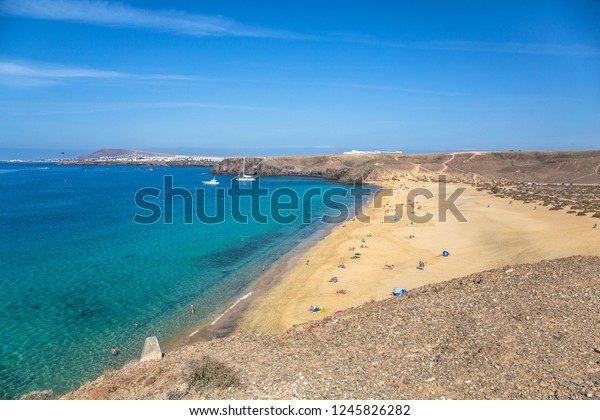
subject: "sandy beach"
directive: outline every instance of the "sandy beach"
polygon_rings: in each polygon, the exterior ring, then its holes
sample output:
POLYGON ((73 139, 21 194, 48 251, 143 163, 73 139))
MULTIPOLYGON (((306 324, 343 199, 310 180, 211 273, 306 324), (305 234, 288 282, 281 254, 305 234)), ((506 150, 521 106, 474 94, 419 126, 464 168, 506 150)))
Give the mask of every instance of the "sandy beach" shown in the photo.
POLYGON ((434 194, 433 198, 416 197, 416 216, 431 212, 434 216, 430 222, 411 224, 404 208, 403 217, 396 223, 383 223, 385 209, 371 206, 364 212, 371 218, 370 223, 351 220, 334 228, 326 237, 304 252, 286 272, 281 275, 275 284, 252 301, 236 323, 236 331, 263 332, 276 335, 284 332, 295 324, 322 318, 369 301, 387 298, 394 287, 410 289, 493 268, 576 255, 600 255, 600 229, 592 229, 596 219, 552 211, 535 203, 527 204, 493 196, 470 185, 447 184, 446 196, 450 196, 457 188, 466 188, 454 204, 468 221, 460 222, 448 211, 445 223, 439 220, 438 184, 403 180, 383 185, 394 190, 394 196, 383 198, 383 205, 392 210, 396 204, 406 204, 408 191, 417 188, 426 188, 434 194), (325 312, 315 313, 307 311, 312 306, 325 307, 325 312), (423 270, 415 269, 419 261, 426 263, 423 270), (439 256, 444 251, 449 251, 450 257, 439 256), (352 259, 354 253, 361 253, 360 258, 352 259), (337 276, 337 282, 329 281, 337 276))

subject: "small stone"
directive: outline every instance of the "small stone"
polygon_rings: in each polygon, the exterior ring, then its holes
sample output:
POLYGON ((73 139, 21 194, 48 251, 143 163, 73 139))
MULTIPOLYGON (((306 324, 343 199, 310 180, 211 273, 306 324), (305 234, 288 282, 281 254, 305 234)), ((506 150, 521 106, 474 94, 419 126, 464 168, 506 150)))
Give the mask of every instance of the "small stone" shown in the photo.
POLYGON ((145 380, 143 384, 144 386, 148 386, 154 384, 156 382, 156 378, 152 376, 150 376, 145 380))

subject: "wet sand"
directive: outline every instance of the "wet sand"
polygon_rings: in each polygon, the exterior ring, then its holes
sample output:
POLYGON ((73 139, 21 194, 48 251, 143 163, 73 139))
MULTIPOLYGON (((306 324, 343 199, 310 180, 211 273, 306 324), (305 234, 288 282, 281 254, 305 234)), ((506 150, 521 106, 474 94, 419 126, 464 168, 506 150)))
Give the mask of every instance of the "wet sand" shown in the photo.
POLYGON ((333 228, 327 236, 295 257, 288 269, 252 300, 247 301, 236 315, 241 317, 229 325, 229 329, 235 324, 235 331, 281 334, 293 325, 321 318, 360 304, 389 297, 393 288, 397 286, 409 290, 426 284, 435 283, 481 271, 513 264, 538 262, 542 260, 577 255, 600 255, 600 229, 591 229, 596 219, 551 211, 537 203, 525 204, 491 196, 468 185, 447 184, 447 197, 458 188, 465 187, 465 191, 456 201, 456 206, 468 222, 460 222, 448 211, 446 223, 439 220, 438 197, 438 183, 400 181, 385 185, 394 189, 394 196, 384 198, 383 203, 393 208, 396 204, 406 204, 407 194, 411 189, 423 187, 434 193, 434 198, 417 197, 415 201, 422 207, 414 209, 417 216, 430 212, 435 217, 427 223, 410 225, 405 208, 402 219, 395 223, 382 223, 385 210, 371 206, 364 212, 371 218, 370 224, 352 220, 333 228), (307 311, 310 306, 325 306, 325 313, 314 313, 307 311), (424 270, 415 269, 420 260, 426 264, 424 270), (450 257, 439 256, 445 250, 449 251, 450 257), (360 259, 350 259, 356 253, 361 253, 360 259), (339 278, 336 283, 328 281, 333 277, 339 278), (386 264, 394 269, 383 269, 386 264), (337 266, 341 264, 345 265, 345 270, 337 266), (336 293, 345 289, 345 294, 336 293))

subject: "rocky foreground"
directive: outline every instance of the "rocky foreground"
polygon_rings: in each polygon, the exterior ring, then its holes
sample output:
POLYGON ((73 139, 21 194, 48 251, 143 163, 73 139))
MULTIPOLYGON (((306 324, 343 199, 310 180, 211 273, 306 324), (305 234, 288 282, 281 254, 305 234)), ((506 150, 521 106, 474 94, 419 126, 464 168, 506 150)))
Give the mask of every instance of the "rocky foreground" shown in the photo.
POLYGON ((168 354, 160 361, 130 364, 121 370, 108 373, 62 398, 69 399, 493 399, 600 399, 600 257, 573 257, 493 270, 409 291, 407 295, 370 303, 322 320, 296 326, 282 336, 276 338, 264 335, 238 335, 185 347, 168 354))

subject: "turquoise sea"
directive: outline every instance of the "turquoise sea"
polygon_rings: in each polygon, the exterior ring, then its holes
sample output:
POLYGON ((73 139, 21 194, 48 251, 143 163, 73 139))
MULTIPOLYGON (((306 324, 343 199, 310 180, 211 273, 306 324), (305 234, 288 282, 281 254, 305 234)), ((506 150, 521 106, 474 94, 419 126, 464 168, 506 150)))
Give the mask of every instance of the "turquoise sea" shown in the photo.
MULTIPOLYGON (((55 396, 64 393, 110 369, 115 369, 139 357, 145 337, 156 335, 161 343, 178 334, 196 329, 200 323, 213 320, 260 276, 263 264, 268 267, 324 225, 318 221, 323 214, 338 215, 338 211, 326 208, 320 199, 311 199, 312 223, 304 224, 299 220, 291 224, 249 222, 245 224, 236 223, 228 210, 223 223, 208 225, 195 219, 190 225, 183 222, 183 199, 175 198, 174 223, 137 224, 133 222, 134 214, 148 214, 134 203, 135 192, 144 187, 163 188, 164 175, 172 175, 174 185, 194 192, 197 187, 206 190, 207 214, 213 214, 216 188, 200 184, 210 179, 209 168, 154 168, 150 172, 147 167, 70 167, 48 164, 0 163, 0 399, 12 399, 32 390, 53 389, 55 396), (112 345, 120 350, 118 358, 109 356, 112 345), (192 303, 197 313, 192 317, 189 310, 192 303)), ((289 187, 300 194, 313 187, 351 189, 318 179, 279 177, 263 177, 259 182, 272 194, 278 187, 289 187)), ((221 187, 228 187, 233 177, 217 176, 221 187)), ((242 200, 240 207, 242 213, 249 213, 250 203, 242 200)), ((351 199, 336 197, 335 201, 351 203, 351 199)), ((261 205, 268 203, 269 197, 262 197, 261 205)), ((161 197, 151 200, 160 204, 161 197)))

